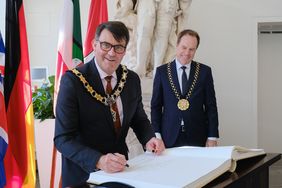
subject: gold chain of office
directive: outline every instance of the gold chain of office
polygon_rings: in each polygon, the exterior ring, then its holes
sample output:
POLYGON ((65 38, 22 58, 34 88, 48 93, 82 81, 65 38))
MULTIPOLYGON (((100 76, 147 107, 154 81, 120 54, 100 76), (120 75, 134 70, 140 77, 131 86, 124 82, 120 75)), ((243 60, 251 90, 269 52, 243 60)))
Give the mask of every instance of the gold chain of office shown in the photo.
POLYGON ((180 96, 179 92, 177 91, 176 87, 173 82, 172 78, 171 69, 171 63, 168 63, 167 66, 167 70, 169 82, 173 91, 175 95, 178 100, 177 107, 182 111, 187 110, 189 107, 190 106, 189 99, 191 96, 196 83, 197 82, 200 70, 200 65, 197 61, 196 66, 196 68, 194 76, 194 79, 188 92, 187 93, 186 97, 181 99, 180 96))
POLYGON ((123 89, 125 85, 127 77, 128 71, 125 65, 121 65, 122 67, 122 75, 121 79, 118 83, 118 87, 114 90, 113 94, 107 94, 107 96, 103 96, 95 91, 93 88, 82 74, 76 68, 72 69, 72 71, 80 80, 85 88, 91 95, 94 98, 102 103, 107 106, 110 106, 116 102, 116 98, 119 96, 123 89))

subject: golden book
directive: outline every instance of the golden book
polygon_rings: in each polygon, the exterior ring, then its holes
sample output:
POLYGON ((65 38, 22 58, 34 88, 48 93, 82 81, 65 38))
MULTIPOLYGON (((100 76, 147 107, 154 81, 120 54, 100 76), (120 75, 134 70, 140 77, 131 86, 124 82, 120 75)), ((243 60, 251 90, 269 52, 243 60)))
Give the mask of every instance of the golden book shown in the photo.
POLYGON ((132 159, 128 160, 129 168, 126 168, 124 171, 116 173, 107 173, 103 171, 99 171, 91 173, 88 182, 91 183, 98 184, 106 182, 122 182, 137 188, 146 188, 150 187, 159 188, 195 188, 204 186, 227 171, 233 172, 236 168, 236 161, 261 155, 265 154, 264 149, 249 149, 238 146, 199 147, 188 147, 167 148, 162 154, 158 156, 150 152, 146 152, 132 159))

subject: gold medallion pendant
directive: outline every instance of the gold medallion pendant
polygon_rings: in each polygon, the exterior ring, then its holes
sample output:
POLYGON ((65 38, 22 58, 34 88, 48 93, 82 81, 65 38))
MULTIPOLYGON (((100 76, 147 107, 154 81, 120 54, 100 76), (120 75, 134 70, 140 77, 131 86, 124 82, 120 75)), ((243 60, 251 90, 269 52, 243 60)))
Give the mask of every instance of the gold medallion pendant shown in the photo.
POLYGON ((178 108, 183 111, 188 109, 189 107, 189 101, 186 99, 180 99, 177 104, 178 108))
POLYGON ((192 82, 191 86, 188 91, 186 95, 187 96, 182 96, 183 98, 181 99, 180 93, 178 91, 173 81, 172 77, 171 68, 171 64, 173 63, 169 62, 171 63, 167 63, 167 73, 170 85, 172 90, 175 95, 176 98, 178 99, 177 106, 179 110, 184 111, 188 109, 190 105, 189 100, 193 92, 195 86, 197 82, 200 72, 200 63, 197 63, 196 61, 196 67, 194 75, 194 80, 192 82))

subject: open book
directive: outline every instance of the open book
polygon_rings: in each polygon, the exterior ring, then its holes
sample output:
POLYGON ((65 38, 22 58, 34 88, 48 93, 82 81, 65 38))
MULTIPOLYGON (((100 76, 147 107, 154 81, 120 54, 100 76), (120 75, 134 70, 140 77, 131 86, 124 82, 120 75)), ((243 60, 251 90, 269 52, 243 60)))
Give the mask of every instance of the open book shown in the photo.
POLYGON ((201 187, 207 184, 222 174, 228 171, 234 172, 236 165, 236 161, 239 160, 253 157, 265 154, 264 149, 249 149, 237 146, 220 146, 218 147, 182 147, 166 149, 162 155, 158 156, 152 153, 147 152, 128 161, 130 167, 125 169, 125 171, 116 173, 107 173, 103 171, 98 171, 90 174, 88 181, 90 183, 99 184, 105 182, 113 181, 122 182, 133 186, 137 188, 146 188, 150 187, 159 188, 164 188, 201 187))

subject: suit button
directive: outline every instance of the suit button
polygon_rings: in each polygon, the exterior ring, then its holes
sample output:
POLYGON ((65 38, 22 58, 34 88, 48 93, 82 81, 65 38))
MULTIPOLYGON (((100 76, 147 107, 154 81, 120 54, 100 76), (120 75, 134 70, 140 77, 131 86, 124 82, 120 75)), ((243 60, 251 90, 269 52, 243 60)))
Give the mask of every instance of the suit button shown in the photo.
POLYGON ((183 124, 181 127, 181 132, 185 132, 185 126, 183 124))

